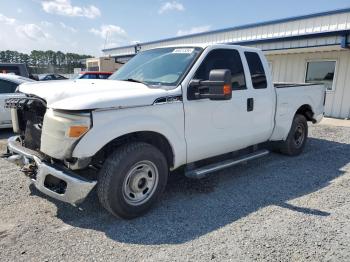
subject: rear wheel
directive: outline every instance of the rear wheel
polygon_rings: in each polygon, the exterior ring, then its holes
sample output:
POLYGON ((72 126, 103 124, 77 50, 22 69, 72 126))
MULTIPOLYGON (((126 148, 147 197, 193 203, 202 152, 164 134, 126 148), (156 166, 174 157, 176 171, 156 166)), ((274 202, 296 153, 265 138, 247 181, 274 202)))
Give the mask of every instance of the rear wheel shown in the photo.
POLYGON ((279 148, 281 153, 288 155, 293 156, 299 155, 304 149, 307 140, 308 134, 308 127, 306 118, 302 115, 296 114, 293 120, 293 122, 290 131, 286 140, 282 142, 281 143, 279 148))
POLYGON ((149 144, 138 142, 123 146, 116 150, 112 154, 106 161, 99 174, 98 189, 98 195, 101 203, 108 211, 114 215, 129 219, 139 216, 148 211, 155 202, 156 202, 166 186, 168 174, 168 167, 166 159, 162 153, 156 148, 149 144))

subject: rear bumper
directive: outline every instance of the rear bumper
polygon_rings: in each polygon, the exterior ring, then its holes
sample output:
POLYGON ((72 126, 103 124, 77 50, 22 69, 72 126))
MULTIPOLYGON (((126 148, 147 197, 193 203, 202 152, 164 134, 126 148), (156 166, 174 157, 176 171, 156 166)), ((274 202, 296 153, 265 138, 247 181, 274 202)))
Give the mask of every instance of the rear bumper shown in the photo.
POLYGON ((98 181, 88 180, 80 176, 61 166, 47 163, 41 159, 43 159, 41 154, 35 151, 33 151, 22 146, 19 142, 19 137, 16 136, 9 138, 7 149, 8 152, 4 158, 22 167, 29 166, 33 169, 33 176, 31 176, 33 183, 39 191, 55 199, 75 205, 81 203, 87 196, 97 183, 98 181), (55 181, 59 181, 61 186, 59 190, 47 181, 54 177, 55 181))

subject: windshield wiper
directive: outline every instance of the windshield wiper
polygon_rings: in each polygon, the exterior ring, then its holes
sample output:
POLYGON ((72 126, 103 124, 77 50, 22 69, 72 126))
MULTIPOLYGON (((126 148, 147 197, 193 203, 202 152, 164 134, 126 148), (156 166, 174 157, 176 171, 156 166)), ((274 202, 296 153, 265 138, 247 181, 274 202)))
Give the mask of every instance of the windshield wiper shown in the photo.
POLYGON ((140 83, 147 85, 145 82, 135 79, 131 78, 127 78, 129 79, 124 79, 121 81, 127 81, 131 82, 140 83))

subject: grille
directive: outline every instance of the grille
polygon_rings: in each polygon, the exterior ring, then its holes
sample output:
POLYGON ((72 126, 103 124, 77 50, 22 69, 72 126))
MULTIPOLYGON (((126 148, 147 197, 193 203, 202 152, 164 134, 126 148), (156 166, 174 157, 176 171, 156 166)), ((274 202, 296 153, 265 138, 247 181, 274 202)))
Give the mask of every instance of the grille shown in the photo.
POLYGON ((17 116, 16 120, 19 130, 18 130, 23 139, 23 146, 24 146, 30 149, 38 151, 40 148, 40 144, 42 129, 43 121, 46 110, 46 105, 44 101, 38 98, 27 97, 25 98, 10 98, 5 101, 5 107, 10 108, 16 110, 17 116))

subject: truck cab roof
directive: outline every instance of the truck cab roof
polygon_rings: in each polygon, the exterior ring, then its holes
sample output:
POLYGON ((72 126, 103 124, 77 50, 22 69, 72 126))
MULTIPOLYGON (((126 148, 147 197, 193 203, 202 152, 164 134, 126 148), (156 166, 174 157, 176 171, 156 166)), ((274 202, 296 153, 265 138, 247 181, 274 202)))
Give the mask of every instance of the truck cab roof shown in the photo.
POLYGON ((261 52, 261 50, 257 48, 242 46, 238 45, 224 44, 213 44, 197 43, 193 43, 195 44, 182 45, 184 44, 178 45, 170 45, 162 47, 156 48, 152 48, 152 49, 171 48, 200 48, 204 49, 209 48, 213 49, 228 48, 236 49, 247 50, 257 52, 261 52))

